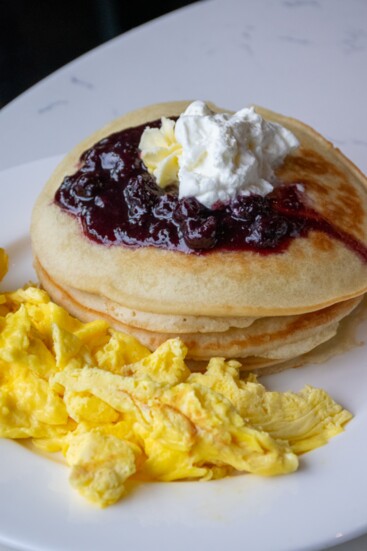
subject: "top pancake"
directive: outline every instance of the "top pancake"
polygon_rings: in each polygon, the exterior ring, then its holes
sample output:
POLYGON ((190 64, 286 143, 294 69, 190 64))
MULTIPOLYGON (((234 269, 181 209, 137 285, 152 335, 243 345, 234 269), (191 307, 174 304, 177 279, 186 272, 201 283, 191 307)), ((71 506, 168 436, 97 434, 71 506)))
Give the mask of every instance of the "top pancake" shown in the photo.
MULTIPOLYGON (((35 255, 54 280, 73 288, 103 296, 125 307, 161 314, 204 316, 271 316, 288 315, 313 311, 362 294, 367 290, 367 263, 358 255, 342 243, 321 232, 311 231, 307 237, 293 239, 289 247, 282 253, 262 254, 250 251, 213 251, 200 255, 147 247, 133 249, 119 245, 108 247, 91 241, 85 237, 77 219, 63 211, 53 203, 54 195, 65 176, 77 171, 80 155, 95 143, 111 133, 165 116, 178 116, 190 102, 173 102, 154 105, 127 114, 95 133, 73 149, 58 166, 40 195, 33 210, 31 229, 32 246, 35 255)), ((358 169, 325 139, 309 127, 297 121, 257 107, 257 109, 266 119, 278 122, 292 131, 300 141, 301 147, 287 159, 277 172, 278 177, 287 182, 303 182, 305 193, 313 208, 340 228, 367 245, 367 181, 358 169)))

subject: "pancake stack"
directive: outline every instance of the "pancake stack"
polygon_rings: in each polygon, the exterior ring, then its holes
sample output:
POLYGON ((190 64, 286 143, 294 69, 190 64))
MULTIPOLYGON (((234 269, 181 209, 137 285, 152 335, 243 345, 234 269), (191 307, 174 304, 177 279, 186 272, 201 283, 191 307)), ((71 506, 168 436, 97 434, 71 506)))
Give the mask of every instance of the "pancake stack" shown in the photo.
POLYGON ((55 301, 81 320, 106 319, 114 328, 133 335, 152 350, 168 338, 180 336, 188 347, 188 358, 199 365, 214 356, 240 359, 244 370, 260 370, 264 373, 288 364, 289 360, 301 357, 336 335, 340 324, 360 303, 367 288, 367 192, 366 179, 357 168, 317 132, 300 122, 257 107, 257 111, 266 119, 279 123, 293 132, 300 142, 300 147, 277 169, 276 178, 283 182, 301 185, 309 205, 336 229, 334 235, 317 228, 302 236, 293 238, 284 250, 266 254, 253 250, 228 250, 214 249, 205 254, 189 254, 180 251, 149 247, 106 246, 92 241, 84 234, 78 219, 61 209, 54 201, 55 193, 66 176, 72 174, 79 168, 82 153, 105 137, 122 129, 137 126, 160 118, 180 116, 190 102, 175 102, 151 106, 126 115, 89 137, 65 157, 45 186, 36 203, 32 214, 31 235, 36 270, 42 285, 55 301))

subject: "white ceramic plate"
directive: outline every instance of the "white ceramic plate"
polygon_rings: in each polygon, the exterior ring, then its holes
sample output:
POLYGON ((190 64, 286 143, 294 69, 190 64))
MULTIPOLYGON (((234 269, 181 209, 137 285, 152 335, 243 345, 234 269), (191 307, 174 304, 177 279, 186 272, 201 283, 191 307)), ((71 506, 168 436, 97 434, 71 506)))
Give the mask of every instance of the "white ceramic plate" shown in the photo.
MULTIPOLYGON (((246 475, 210 482, 153 483, 140 486, 117 505, 102 511, 87 503, 69 487, 67 467, 36 454, 12 441, 0 440, 0 543, 22 549, 42 551, 124 550, 129 551, 164 550, 187 551, 187 548, 215 551, 225 548, 232 551, 295 551, 321 549, 357 536, 367 530, 367 484, 366 467, 367 445, 367 347, 361 346, 320 366, 311 366, 268 377, 267 385, 274 389, 299 390, 305 383, 323 387, 338 401, 353 412, 355 417, 348 425, 345 432, 332 440, 328 445, 302 457, 300 470, 295 474, 269 479, 246 475)), ((1 285, 1 289, 13 289, 34 278, 28 232, 31 209, 37 195, 59 158, 51 158, 8 170, 0 174, 0 202, 1 246, 6 248, 10 256, 10 271, 1 285)), ((367 323, 359 329, 361 338, 366 334, 367 323)))

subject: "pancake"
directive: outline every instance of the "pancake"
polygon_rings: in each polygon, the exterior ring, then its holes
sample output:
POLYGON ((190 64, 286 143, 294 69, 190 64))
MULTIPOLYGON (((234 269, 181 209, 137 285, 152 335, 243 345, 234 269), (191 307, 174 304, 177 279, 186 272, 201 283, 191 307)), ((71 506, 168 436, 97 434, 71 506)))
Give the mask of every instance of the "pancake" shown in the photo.
POLYGON ((300 147, 288 156, 276 172, 276 179, 286 185, 300 185, 310 208, 322 222, 300 236, 291 239, 285 248, 265 254, 255 250, 232 250, 214 249, 205 254, 189 254, 180 251, 151 247, 107 246, 87 238, 78 219, 61 209, 54 201, 55 193, 66 176, 73 174, 81 167, 81 155, 97 142, 115 132, 166 117, 180 116, 190 102, 174 102, 150 106, 125 115, 94 134, 73 149, 59 165, 43 189, 33 209, 31 227, 31 238, 36 270, 41 283, 53 299, 83 321, 104 318, 115 328, 133 335, 152 350, 166 339, 179 335, 189 348, 188 358, 199 366, 213 356, 243 359, 244 369, 276 370, 296 358, 306 358, 308 353, 336 336, 340 323, 357 307, 367 289, 367 187, 365 177, 343 154, 314 130, 300 122, 258 107, 257 111, 266 119, 278 123, 292 131, 300 142, 300 147))
MULTIPOLYGON (((207 362, 211 357, 216 356, 246 359, 246 364, 256 365, 257 369, 268 365, 272 365, 304 354, 319 345, 335 336, 339 322, 353 311, 361 301, 363 297, 357 297, 314 312, 289 316, 257 318, 246 328, 230 327, 226 330, 201 332, 181 333, 180 337, 188 347, 188 359, 207 362)), ((131 324, 127 325, 109 313, 109 308, 105 301, 98 296, 92 296, 69 287, 64 289, 47 274, 37 260, 35 266, 43 287, 55 300, 72 314, 85 322, 98 318, 105 319, 111 326, 120 331, 129 333, 138 338, 141 343, 153 350, 169 338, 175 337, 176 333, 142 329, 131 324)))

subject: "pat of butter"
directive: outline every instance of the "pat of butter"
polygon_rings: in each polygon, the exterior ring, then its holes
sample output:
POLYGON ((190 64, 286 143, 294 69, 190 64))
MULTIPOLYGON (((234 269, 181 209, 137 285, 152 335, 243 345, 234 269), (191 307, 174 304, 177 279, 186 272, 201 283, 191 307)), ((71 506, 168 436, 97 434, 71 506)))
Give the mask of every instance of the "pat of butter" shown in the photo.
POLYGON ((139 146, 141 150, 141 155, 144 163, 150 173, 154 175, 159 186, 163 188, 172 183, 177 181, 179 167, 178 160, 182 152, 182 146, 176 141, 175 130, 175 122, 169 119, 162 117, 161 128, 147 128, 142 135, 139 146))

